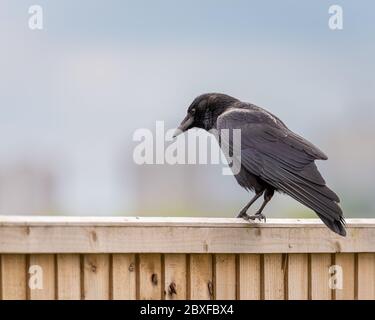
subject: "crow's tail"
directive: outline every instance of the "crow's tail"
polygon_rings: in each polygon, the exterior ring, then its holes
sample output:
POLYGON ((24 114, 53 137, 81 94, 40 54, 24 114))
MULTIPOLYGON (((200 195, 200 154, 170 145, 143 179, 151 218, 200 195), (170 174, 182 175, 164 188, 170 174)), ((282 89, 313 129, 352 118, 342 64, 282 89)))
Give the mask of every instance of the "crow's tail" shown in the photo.
POLYGON ((343 217, 342 216, 337 220, 331 220, 320 214, 319 212, 315 211, 320 218, 328 228, 329 228, 336 233, 342 236, 346 236, 345 223, 345 221, 343 217))
POLYGON ((339 199, 337 195, 325 185, 324 181, 321 183, 315 183, 302 176, 301 173, 297 174, 281 168, 274 177, 279 179, 276 184, 278 188, 293 198, 316 212, 325 225, 334 232, 342 236, 346 236, 345 223, 342 211, 339 205, 339 199))

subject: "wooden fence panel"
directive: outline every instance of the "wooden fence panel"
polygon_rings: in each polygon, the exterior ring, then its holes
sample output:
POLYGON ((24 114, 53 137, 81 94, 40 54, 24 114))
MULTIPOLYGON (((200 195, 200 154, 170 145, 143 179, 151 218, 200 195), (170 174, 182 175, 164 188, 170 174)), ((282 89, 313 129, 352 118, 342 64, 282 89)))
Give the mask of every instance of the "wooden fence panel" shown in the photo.
POLYGON ((136 300, 136 265, 135 254, 112 254, 112 285, 113 291, 112 296, 114 300, 136 300))
POLYGON ((83 279, 81 279, 81 259, 79 254, 58 254, 56 258, 57 264, 57 298, 60 300, 77 300, 81 299, 81 293, 83 289, 81 286, 83 279))
POLYGON ((213 299, 213 272, 212 255, 208 254, 190 254, 190 264, 189 268, 190 272, 189 286, 190 290, 190 298, 198 300, 208 300, 213 299))
POLYGON ((165 254, 164 258, 165 274, 164 279, 165 279, 164 283, 165 299, 168 300, 182 300, 187 299, 187 259, 185 254, 165 254))
POLYGON ((336 300, 350 300, 355 298, 355 255, 350 253, 339 253, 335 255, 335 265, 342 268, 342 289, 338 289, 334 291, 336 300))
POLYGON ((10 254, 6 254, 1 256, 1 278, 2 292, 1 297, 5 300, 23 300, 27 299, 27 270, 26 255, 17 254, 15 255, 10 254))
POLYGON ((161 261, 161 254, 139 254, 139 298, 142 300, 155 300, 163 298, 161 292, 162 290, 162 284, 161 261))
POLYGON ((109 269, 110 262, 108 254, 91 254, 83 256, 83 287, 84 291, 83 294, 83 298, 87 300, 105 300, 110 298, 110 267, 109 269))
POLYGON ((358 299, 365 300, 375 300, 375 254, 371 253, 358 253, 358 267, 357 271, 358 281, 358 299))
POLYGON ((287 286, 288 290, 288 300, 307 300, 309 297, 309 284, 308 286, 309 279, 308 256, 307 254, 288 254, 288 282, 287 286))
POLYGON ((329 269, 332 264, 331 258, 331 254, 319 254, 313 253, 315 254, 311 254, 311 268, 310 272, 311 282, 311 300, 332 300, 332 291, 330 287, 330 280, 331 274, 329 273, 329 269))
POLYGON ((0 217, 0 299, 156 299, 176 300, 181 299, 267 299, 375 299, 375 219, 347 219, 347 237, 343 238, 332 233, 320 222, 313 220, 275 220, 262 224, 245 223, 241 219, 171 218, 146 218, 118 217, 114 218, 60 217, 0 217))
POLYGON ((214 283, 215 299, 222 300, 236 300, 236 256, 232 254, 216 254, 215 257, 215 270, 214 283))
POLYGON ((50 254, 38 254, 34 255, 30 255, 29 262, 29 296, 31 300, 52 300, 56 299, 55 267, 55 256, 50 254))
POLYGON ((259 300, 261 297, 261 256, 256 254, 240 254, 238 261, 238 298, 244 300, 259 300))
POLYGON ((264 269, 263 273, 264 285, 264 300, 281 300, 285 298, 285 287, 284 283, 287 264, 286 255, 278 254, 264 254, 264 269))

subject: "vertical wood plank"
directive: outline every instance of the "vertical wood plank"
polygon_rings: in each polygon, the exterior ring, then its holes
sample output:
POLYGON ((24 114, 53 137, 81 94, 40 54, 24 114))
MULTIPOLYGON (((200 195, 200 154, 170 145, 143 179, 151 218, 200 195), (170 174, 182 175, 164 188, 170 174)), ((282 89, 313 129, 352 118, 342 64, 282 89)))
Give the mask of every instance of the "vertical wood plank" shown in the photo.
POLYGON ((106 300, 110 298, 109 289, 109 254, 85 254, 83 257, 84 261, 83 265, 84 277, 84 299, 89 300, 106 300))
POLYGON ((30 300, 53 300, 56 298, 55 293, 55 256, 51 254, 31 254, 29 262, 29 284, 30 300))
POLYGON ((222 300, 236 300, 236 258, 234 254, 215 254, 215 275, 214 280, 215 299, 222 300))
POLYGON ((213 289, 212 254, 190 254, 190 298, 198 300, 209 300, 213 298, 213 289))
POLYGON ((359 253, 358 256, 358 299, 363 300, 375 300, 375 253, 359 253))
POLYGON ((113 254, 112 259, 112 277, 113 299, 118 300, 136 300, 136 273, 135 258, 135 254, 113 254))
POLYGON ((81 299, 81 280, 80 259, 80 255, 76 254, 57 254, 57 299, 62 300, 77 300, 81 299))
POLYGON ((332 264, 331 259, 331 254, 321 253, 315 253, 311 255, 311 272, 310 276, 311 282, 311 300, 331 300, 332 296, 332 291, 329 286, 329 282, 330 276, 329 269, 332 264))
POLYGON ((355 257, 353 253, 337 253, 336 258, 335 265, 341 266, 343 273, 342 275, 343 277, 342 281, 343 287, 341 290, 336 288, 335 292, 336 300, 350 300, 354 299, 355 295, 355 257))
POLYGON ((264 300, 280 300, 284 299, 284 274, 285 262, 282 254, 264 254, 264 278, 263 276, 264 284, 264 300))
POLYGON ((2 295, 2 299, 7 300, 23 300, 27 299, 27 283, 26 256, 21 254, 4 254, 1 258, 1 273, 2 295))
POLYGON ((164 284, 165 292, 165 300, 185 300, 187 297, 187 285, 186 280, 187 276, 186 263, 186 254, 165 254, 164 258, 165 272, 165 286, 164 284))
POLYGON ((141 300, 156 300, 161 299, 161 287, 162 283, 161 264, 161 254, 139 254, 139 296, 141 300))
POLYGON ((309 295, 308 290, 308 254, 288 254, 288 300, 307 300, 309 295))
POLYGON ((239 299, 244 300, 260 300, 261 296, 261 290, 260 283, 261 285, 260 255, 256 254, 239 254, 239 264, 238 268, 239 272, 238 287, 239 285, 238 291, 239 299))

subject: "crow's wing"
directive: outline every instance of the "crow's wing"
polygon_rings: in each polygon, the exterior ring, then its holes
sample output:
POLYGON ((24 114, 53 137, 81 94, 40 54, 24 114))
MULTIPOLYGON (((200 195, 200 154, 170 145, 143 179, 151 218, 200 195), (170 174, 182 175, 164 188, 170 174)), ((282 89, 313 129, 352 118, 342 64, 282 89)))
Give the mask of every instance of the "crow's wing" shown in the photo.
MULTIPOLYGON (((246 169, 280 191, 284 192, 298 201, 315 211, 327 226, 337 233, 345 235, 344 223, 342 212, 338 205, 339 199, 337 195, 325 185, 325 182, 313 161, 320 159, 327 159, 326 155, 311 143, 291 131, 277 118, 263 109, 247 109, 240 108, 227 111, 217 119, 217 130, 226 129, 230 130, 241 129, 241 150, 240 155, 233 155, 246 169)), ((228 143, 230 151, 235 152, 231 138, 228 143)), ((221 139, 221 145, 226 142, 221 139)))

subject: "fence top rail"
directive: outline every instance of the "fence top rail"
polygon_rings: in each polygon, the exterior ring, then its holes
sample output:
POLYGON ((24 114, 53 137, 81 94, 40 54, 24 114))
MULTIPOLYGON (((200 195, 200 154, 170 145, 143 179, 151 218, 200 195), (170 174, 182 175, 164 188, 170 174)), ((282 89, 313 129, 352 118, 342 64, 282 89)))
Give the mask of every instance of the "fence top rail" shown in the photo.
MULTIPOLYGON (((321 228, 325 226, 320 219, 301 219, 279 218, 267 219, 267 222, 249 221, 236 218, 218 218, 196 217, 135 217, 105 216, 24 216, 0 215, 0 226, 78 226, 139 227, 153 227, 157 226, 174 227, 194 227, 215 228, 219 227, 228 228, 247 228, 251 227, 264 228, 306 228, 321 228)), ((375 228, 375 219, 346 219, 347 228, 375 228)))
POLYGON ((375 252, 375 219, 347 219, 347 237, 341 237, 332 232, 318 219, 268 219, 266 223, 262 222, 248 222, 234 218, 127 217, 80 217, 46 216, 0 216, 0 253, 145 253, 149 252, 160 253, 298 253, 375 252))

